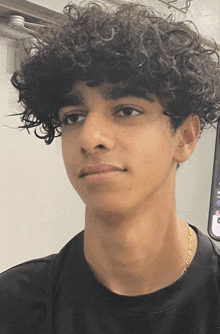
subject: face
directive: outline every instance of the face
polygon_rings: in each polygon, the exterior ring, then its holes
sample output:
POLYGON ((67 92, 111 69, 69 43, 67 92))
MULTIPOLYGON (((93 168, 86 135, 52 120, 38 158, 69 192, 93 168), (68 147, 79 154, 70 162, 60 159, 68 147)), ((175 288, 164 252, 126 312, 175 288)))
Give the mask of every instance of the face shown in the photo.
POLYGON ((158 201, 160 197, 169 194, 170 187, 174 187, 173 181, 176 168, 176 164, 173 157, 176 143, 175 136, 171 127, 169 118, 163 114, 163 108, 154 97, 148 98, 144 92, 139 92, 138 97, 121 85, 112 85, 105 83, 95 88, 88 87, 83 81, 75 85, 73 89, 65 99, 65 106, 61 108, 59 115, 61 121, 63 157, 67 173, 71 183, 82 199, 87 207, 98 212, 113 211, 128 211, 141 206, 152 205, 152 198, 158 201))

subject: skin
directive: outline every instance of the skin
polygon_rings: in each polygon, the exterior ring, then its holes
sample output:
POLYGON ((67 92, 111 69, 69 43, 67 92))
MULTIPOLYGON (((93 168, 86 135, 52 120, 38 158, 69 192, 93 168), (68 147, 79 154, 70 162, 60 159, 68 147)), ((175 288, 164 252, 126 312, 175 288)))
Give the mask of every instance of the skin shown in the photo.
MULTIPOLYGON (((150 100, 139 96, 111 96, 113 86, 107 83, 102 84, 95 88, 88 87, 85 82, 79 82, 74 86, 70 96, 74 102, 69 102, 61 109, 59 114, 62 126, 62 148, 65 167, 71 183, 86 205, 84 244, 84 255, 92 271, 99 281, 113 292, 124 295, 133 296, 150 293, 169 285, 179 279, 184 268, 188 249, 188 230, 185 223, 176 217, 175 206, 175 183, 177 163, 185 162, 194 150, 200 131, 200 124, 197 116, 189 116, 181 126, 175 131, 171 127, 169 118, 163 114, 163 108, 155 97, 151 96, 150 100), (117 166, 120 170, 80 177, 80 173, 84 167, 100 163, 117 166)), ((193 245, 191 261, 196 251, 197 238, 193 231, 193 245)))

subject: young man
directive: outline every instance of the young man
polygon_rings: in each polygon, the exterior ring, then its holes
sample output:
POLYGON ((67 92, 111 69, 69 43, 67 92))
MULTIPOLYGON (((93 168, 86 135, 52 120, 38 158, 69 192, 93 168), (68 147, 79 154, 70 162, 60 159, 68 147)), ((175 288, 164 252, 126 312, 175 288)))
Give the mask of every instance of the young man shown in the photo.
POLYGON ((85 230, 74 238, 56 255, 22 264, 3 273, 0 279, 0 329, 2 334, 11 333, 99 334, 110 333, 143 334, 215 334, 220 333, 220 305, 219 286, 220 282, 219 249, 197 229, 176 217, 174 192, 177 167, 189 158, 193 151, 200 133, 204 126, 217 121, 220 114, 219 66, 214 51, 208 50, 201 44, 200 36, 186 24, 172 22, 171 18, 163 19, 141 5, 125 5, 111 12, 104 7, 94 4, 84 7, 66 6, 63 22, 44 30, 20 72, 14 74, 12 82, 19 90, 24 109, 22 120, 26 129, 41 126, 41 135, 36 129, 36 134, 50 144, 55 136, 62 134, 62 148, 65 167, 71 183, 86 204, 85 230))

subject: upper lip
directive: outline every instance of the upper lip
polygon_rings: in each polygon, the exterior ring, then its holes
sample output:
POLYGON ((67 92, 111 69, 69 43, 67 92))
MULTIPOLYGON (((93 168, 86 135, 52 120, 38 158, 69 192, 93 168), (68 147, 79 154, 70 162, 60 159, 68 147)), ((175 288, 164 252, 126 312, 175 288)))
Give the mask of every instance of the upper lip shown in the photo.
POLYGON ((111 171, 121 171, 125 170, 119 167, 114 165, 104 164, 89 164, 91 165, 86 165, 86 166, 82 168, 79 174, 79 177, 83 177, 90 174, 94 174, 111 171))

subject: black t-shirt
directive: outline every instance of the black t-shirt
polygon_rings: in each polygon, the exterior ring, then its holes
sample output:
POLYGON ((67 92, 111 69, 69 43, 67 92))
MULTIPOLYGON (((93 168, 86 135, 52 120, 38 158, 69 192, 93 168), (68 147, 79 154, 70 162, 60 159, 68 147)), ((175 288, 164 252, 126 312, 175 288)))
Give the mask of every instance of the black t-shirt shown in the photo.
POLYGON ((195 257, 184 275, 174 283, 151 294, 133 297, 117 295, 109 290, 97 281, 84 257, 83 248, 83 232, 74 237, 58 254, 25 263, 8 270, 0 275, 0 334, 7 334, 53 334, 170 334, 220 334, 220 251, 209 238, 193 227, 198 236, 198 247, 195 257))

